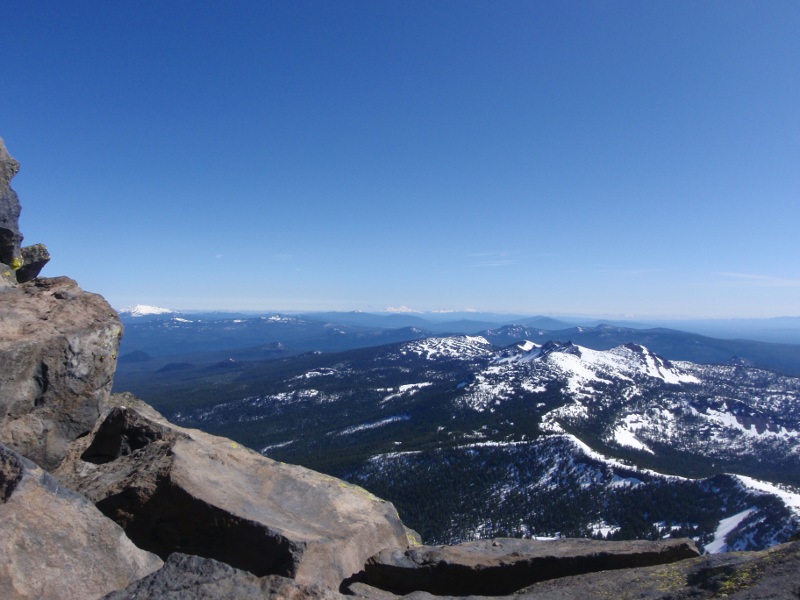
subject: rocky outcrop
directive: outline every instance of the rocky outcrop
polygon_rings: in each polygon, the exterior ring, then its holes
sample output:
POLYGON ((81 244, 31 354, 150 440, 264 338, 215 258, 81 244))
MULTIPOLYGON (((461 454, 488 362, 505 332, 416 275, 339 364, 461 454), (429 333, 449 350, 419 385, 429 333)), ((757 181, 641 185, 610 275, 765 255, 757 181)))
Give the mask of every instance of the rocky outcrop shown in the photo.
POLYGON ((673 562, 699 556, 699 550, 693 540, 681 540, 609 542, 581 539, 567 539, 547 541, 501 538, 468 542, 453 546, 421 546, 404 550, 386 550, 368 560, 362 579, 367 585, 402 594, 420 590, 439 595, 465 596, 471 594, 497 595, 510 594, 536 582, 582 573, 639 567, 673 562))
POLYGON ((21 210, 19 199, 16 193, 10 186, 11 179, 19 172, 19 163, 9 155, 2 138, 0 138, 0 263, 7 265, 14 271, 22 265, 21 244, 23 237, 19 229, 19 218, 21 210))
POLYGON ((237 569, 216 560, 178 553, 174 553, 168 559, 163 568, 121 590, 107 595, 103 600, 245 600, 256 598, 282 600, 345 600, 341 594, 318 587, 302 585, 291 579, 273 575, 259 578, 248 572, 237 569))
POLYGON ((7 444, 46 469, 54 469, 65 456, 69 442, 91 431, 100 413, 100 406, 107 400, 112 384, 122 327, 118 315, 100 295, 83 292, 72 279, 60 277, 51 279, 40 279, 3 291, 0 295, 0 424, 0 442, 7 444))
POLYGON ((17 270, 16 275, 17 281, 20 283, 31 281, 36 278, 50 259, 50 254, 44 244, 37 244, 25 247, 21 249, 22 261, 22 266, 17 270))
POLYGON ((5 446, 0 445, 0 598, 8 600, 34 599, 39 600, 73 598, 98 598, 111 591, 121 588, 158 569, 163 563, 157 556, 137 548, 125 535, 122 529, 107 518, 87 499, 69 490, 36 465, 5 446))
POLYGON ((785 599, 800 598, 800 541, 757 552, 740 552, 710 555, 666 565, 595 573, 539 583, 523 590, 512 597, 516 600, 596 600, 612 598, 620 600, 631 600, 645 598, 653 600, 672 600, 716 598, 722 597, 739 600, 785 599))
POLYGON ((386 548, 408 546, 408 532, 392 506, 360 488, 301 467, 283 464, 266 458, 230 440, 172 425, 155 412, 140 405, 114 407, 91 435, 80 441, 55 474, 66 484, 91 498, 102 512, 121 525, 136 544, 165 557, 173 551, 213 558, 259 576, 274 574, 293 578, 300 584, 318 584, 329 589, 338 589, 341 582, 362 569, 368 557, 386 548))

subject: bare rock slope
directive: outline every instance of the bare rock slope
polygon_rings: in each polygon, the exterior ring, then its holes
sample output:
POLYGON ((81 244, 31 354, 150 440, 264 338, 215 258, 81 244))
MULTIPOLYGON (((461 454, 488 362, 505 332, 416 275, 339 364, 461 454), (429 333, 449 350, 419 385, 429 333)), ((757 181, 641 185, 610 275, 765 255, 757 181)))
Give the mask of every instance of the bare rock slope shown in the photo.
POLYGON ((177 551, 216 559, 257 575, 275 574, 296 579, 299 583, 316 584, 336 590, 343 580, 360 571, 368 558, 386 548, 407 548, 409 534, 392 505, 375 497, 358 487, 307 469, 270 460, 230 440, 173 425, 147 406, 114 406, 89 437, 81 441, 55 473, 67 485, 89 497, 108 516, 120 524, 135 543, 164 557, 177 551))
POLYGON ((74 598, 97 598, 113 590, 126 586, 158 569, 163 563, 157 556, 136 547, 126 536, 120 527, 108 519, 88 500, 65 487, 48 473, 7 447, 0 445, 0 598, 11 600, 34 598, 40 600, 74 598))

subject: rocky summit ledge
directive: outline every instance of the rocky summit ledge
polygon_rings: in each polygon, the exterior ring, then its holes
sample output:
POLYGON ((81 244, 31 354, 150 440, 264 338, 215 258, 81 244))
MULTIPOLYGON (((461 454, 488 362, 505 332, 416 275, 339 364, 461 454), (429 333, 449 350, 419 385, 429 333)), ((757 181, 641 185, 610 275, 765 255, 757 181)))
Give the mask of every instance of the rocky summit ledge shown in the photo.
POLYGON ((386 548, 407 548, 411 532, 402 524, 393 505, 343 481, 300 467, 273 461, 230 440, 173 425, 151 408, 125 395, 122 404, 111 409, 89 436, 78 441, 55 475, 67 485, 92 499, 103 513, 121 525, 136 544, 165 558, 174 551, 216 559, 259 576, 274 574, 292 578, 304 585, 316 584, 336 591, 343 580, 360 571, 368 558, 386 548))
POLYGON ((780 545, 764 551, 727 553, 702 556, 661 565, 595 572, 558 578, 540 582, 503 596, 473 593, 461 595, 434 595, 428 592, 418 591, 402 596, 379 589, 362 582, 352 583, 348 591, 357 597, 370 600, 395 600, 400 598, 411 600, 690 600, 725 598, 732 600, 788 600, 800 598, 800 541, 780 545))
POLYGON ((64 277, 38 279, 0 292, 0 433, 0 440, 46 469, 52 469, 61 462, 71 441, 91 430, 111 389, 122 328, 118 315, 101 296, 83 291, 74 280, 64 277))
POLYGON ((625 569, 673 562, 699 556, 700 552, 695 542, 685 539, 654 541, 634 541, 610 542, 582 539, 565 539, 545 541, 505 538, 467 542, 452 546, 420 546, 404 550, 385 550, 367 561, 361 580, 371 586, 402 594, 423 591, 439 595, 465 596, 471 594, 508 595, 536 582, 584 573, 617 569, 625 569))

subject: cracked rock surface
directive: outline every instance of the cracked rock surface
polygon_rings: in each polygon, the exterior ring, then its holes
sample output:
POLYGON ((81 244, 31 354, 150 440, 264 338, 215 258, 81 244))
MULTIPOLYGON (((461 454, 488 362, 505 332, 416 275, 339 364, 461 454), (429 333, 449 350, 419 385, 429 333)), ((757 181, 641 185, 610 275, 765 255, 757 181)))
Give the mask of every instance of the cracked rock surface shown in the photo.
POLYGON ((46 469, 53 470, 66 455, 68 444, 92 429, 111 390, 122 328, 118 315, 101 296, 83 291, 74 280, 65 277, 37 279, 3 291, 0 295, 0 432, 0 440, 46 469))

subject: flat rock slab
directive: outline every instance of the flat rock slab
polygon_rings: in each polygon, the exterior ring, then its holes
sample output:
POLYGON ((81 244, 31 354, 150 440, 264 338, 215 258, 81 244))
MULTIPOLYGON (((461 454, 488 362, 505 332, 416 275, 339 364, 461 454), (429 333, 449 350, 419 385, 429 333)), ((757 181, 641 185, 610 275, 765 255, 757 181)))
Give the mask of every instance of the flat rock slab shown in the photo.
POLYGON ((315 586, 302 585, 291 579, 273 575, 259 578, 252 574, 211 559, 175 553, 168 558, 163 568, 133 583, 124 589, 106 595, 103 600, 247 600, 255 599, 296 600, 345 600, 343 595, 315 586))
POLYGON ((7 600, 61 600, 69 598, 93 599, 125 586, 160 568, 163 562, 155 555, 137 548, 126 536, 121 528, 106 517, 87 499, 67 489, 45 471, 6 446, 0 445, 0 598, 7 600))
POLYGON ((612 598, 620 600, 672 600, 718 598, 722 597, 739 600, 787 599, 800 598, 800 542, 792 542, 763 551, 716 554, 665 565, 619 571, 588 574, 535 584, 513 596, 514 600, 596 600, 612 598))
POLYGON ((74 280, 65 277, 40 279, 0 292, 0 435, 0 440, 46 469, 53 470, 65 456, 70 442, 91 431, 111 390, 122 326, 117 314, 101 296, 81 290, 74 280))
POLYGON ((362 578, 368 585, 400 594, 423 591, 439 595, 463 596, 468 595, 507 595, 539 581, 590 572, 639 567, 673 562, 699 556, 699 550, 692 540, 636 541, 609 542, 583 539, 569 539, 545 541, 505 538, 467 542, 452 546, 421 546, 408 549, 386 550, 367 560, 362 578))
POLYGON ((407 547, 409 532, 401 522, 393 506, 358 487, 311 470, 273 461, 228 439, 174 426, 151 409, 137 409, 132 406, 113 408, 90 435, 80 441, 56 473, 64 482, 92 499, 104 514, 118 522, 138 545, 165 557, 174 551, 212 558, 260 576, 274 574, 293 578, 303 584, 318 584, 337 591, 342 581, 361 570, 367 558, 388 547, 407 547))

